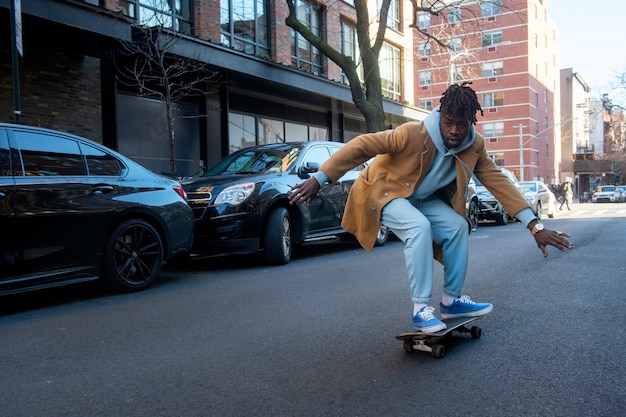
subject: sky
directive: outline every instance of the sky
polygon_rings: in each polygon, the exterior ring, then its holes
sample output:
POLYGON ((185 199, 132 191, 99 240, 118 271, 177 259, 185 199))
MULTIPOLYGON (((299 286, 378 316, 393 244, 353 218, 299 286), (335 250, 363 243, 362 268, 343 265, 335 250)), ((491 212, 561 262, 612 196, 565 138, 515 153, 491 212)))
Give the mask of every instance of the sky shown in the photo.
POLYGON ((592 89, 592 93, 600 95, 610 90, 610 86, 617 82, 616 77, 626 73, 626 0, 547 0, 549 15, 559 31, 560 37, 560 68, 573 68, 592 89))

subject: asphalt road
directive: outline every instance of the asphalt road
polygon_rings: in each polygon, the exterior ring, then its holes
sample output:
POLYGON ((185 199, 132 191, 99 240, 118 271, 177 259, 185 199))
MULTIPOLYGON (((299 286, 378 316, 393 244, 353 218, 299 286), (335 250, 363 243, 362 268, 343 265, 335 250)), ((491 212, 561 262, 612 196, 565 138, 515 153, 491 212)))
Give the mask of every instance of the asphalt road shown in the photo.
MULTIPOLYGON (((545 260, 527 231, 518 224, 479 227, 471 237, 471 261, 465 292, 477 300, 494 302, 494 311, 480 322, 484 334, 481 339, 458 338, 449 342, 446 356, 440 360, 421 352, 406 354, 394 334, 411 330, 411 310, 400 242, 393 241, 369 254, 349 242, 323 241, 304 246, 288 266, 266 268, 258 256, 218 257, 191 261, 183 267, 166 267, 159 282, 145 292, 123 295, 102 293, 96 285, 84 285, 24 295, 0 298, 0 416, 404 416, 625 416, 626 408, 625 330, 624 297, 626 293, 626 218, 575 214, 590 205, 575 205, 573 210, 545 220, 546 227, 571 232, 575 248, 563 253, 552 249, 545 260)), ((437 267, 435 301, 441 296, 442 268, 437 267)))

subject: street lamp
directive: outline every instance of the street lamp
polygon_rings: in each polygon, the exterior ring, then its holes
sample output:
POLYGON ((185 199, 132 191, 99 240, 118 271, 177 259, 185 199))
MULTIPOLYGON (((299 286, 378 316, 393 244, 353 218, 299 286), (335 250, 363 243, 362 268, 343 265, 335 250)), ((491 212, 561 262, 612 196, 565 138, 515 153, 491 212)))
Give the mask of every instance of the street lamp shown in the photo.
POLYGON ((523 152, 523 136, 522 129, 528 126, 523 125, 520 122, 520 124, 516 126, 512 126, 515 128, 519 128, 519 148, 520 154, 519 152, 520 162, 520 181, 524 181, 524 173, 523 152))
POLYGON ((458 53, 451 56, 449 62, 449 84, 451 85, 455 83, 456 68, 456 64, 455 63, 458 58, 465 56, 470 56, 471 54, 466 51, 462 51, 458 53))
POLYGON ((523 150, 523 146, 528 143, 533 139, 539 136, 539 135, 564 123, 572 121, 578 118, 567 118, 555 124, 550 126, 535 134, 530 136, 530 138, 525 142, 523 142, 523 134, 522 129, 528 126, 520 124, 516 126, 512 126, 515 128, 519 128, 519 141, 520 163, 520 181, 524 181, 524 171, 523 150))

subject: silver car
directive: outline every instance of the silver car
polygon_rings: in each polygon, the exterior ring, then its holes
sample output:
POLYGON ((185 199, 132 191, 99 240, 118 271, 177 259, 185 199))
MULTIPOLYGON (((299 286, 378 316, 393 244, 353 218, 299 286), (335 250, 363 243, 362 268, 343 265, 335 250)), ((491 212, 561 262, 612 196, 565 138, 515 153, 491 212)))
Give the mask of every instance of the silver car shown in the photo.
POLYGON ((523 182, 519 182, 525 197, 537 218, 541 219, 542 215, 544 214, 553 219, 557 210, 556 203, 556 198, 554 194, 543 182, 537 181, 527 181, 523 182))

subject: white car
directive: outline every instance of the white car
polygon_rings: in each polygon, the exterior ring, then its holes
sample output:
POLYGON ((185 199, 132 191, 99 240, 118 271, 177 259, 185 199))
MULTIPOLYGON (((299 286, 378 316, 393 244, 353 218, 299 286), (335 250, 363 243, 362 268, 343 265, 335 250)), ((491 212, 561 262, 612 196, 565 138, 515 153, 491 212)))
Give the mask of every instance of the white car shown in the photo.
POLYGON ((592 198, 592 203, 603 202, 617 202, 619 197, 619 193, 615 186, 611 185, 607 185, 603 186, 598 186, 596 192, 593 193, 592 198))
POLYGON ((550 218, 554 218, 557 209, 556 204, 556 198, 554 194, 543 182, 537 181, 526 181, 519 183, 526 199, 530 205, 535 215, 536 215, 539 220, 544 213, 550 218))

